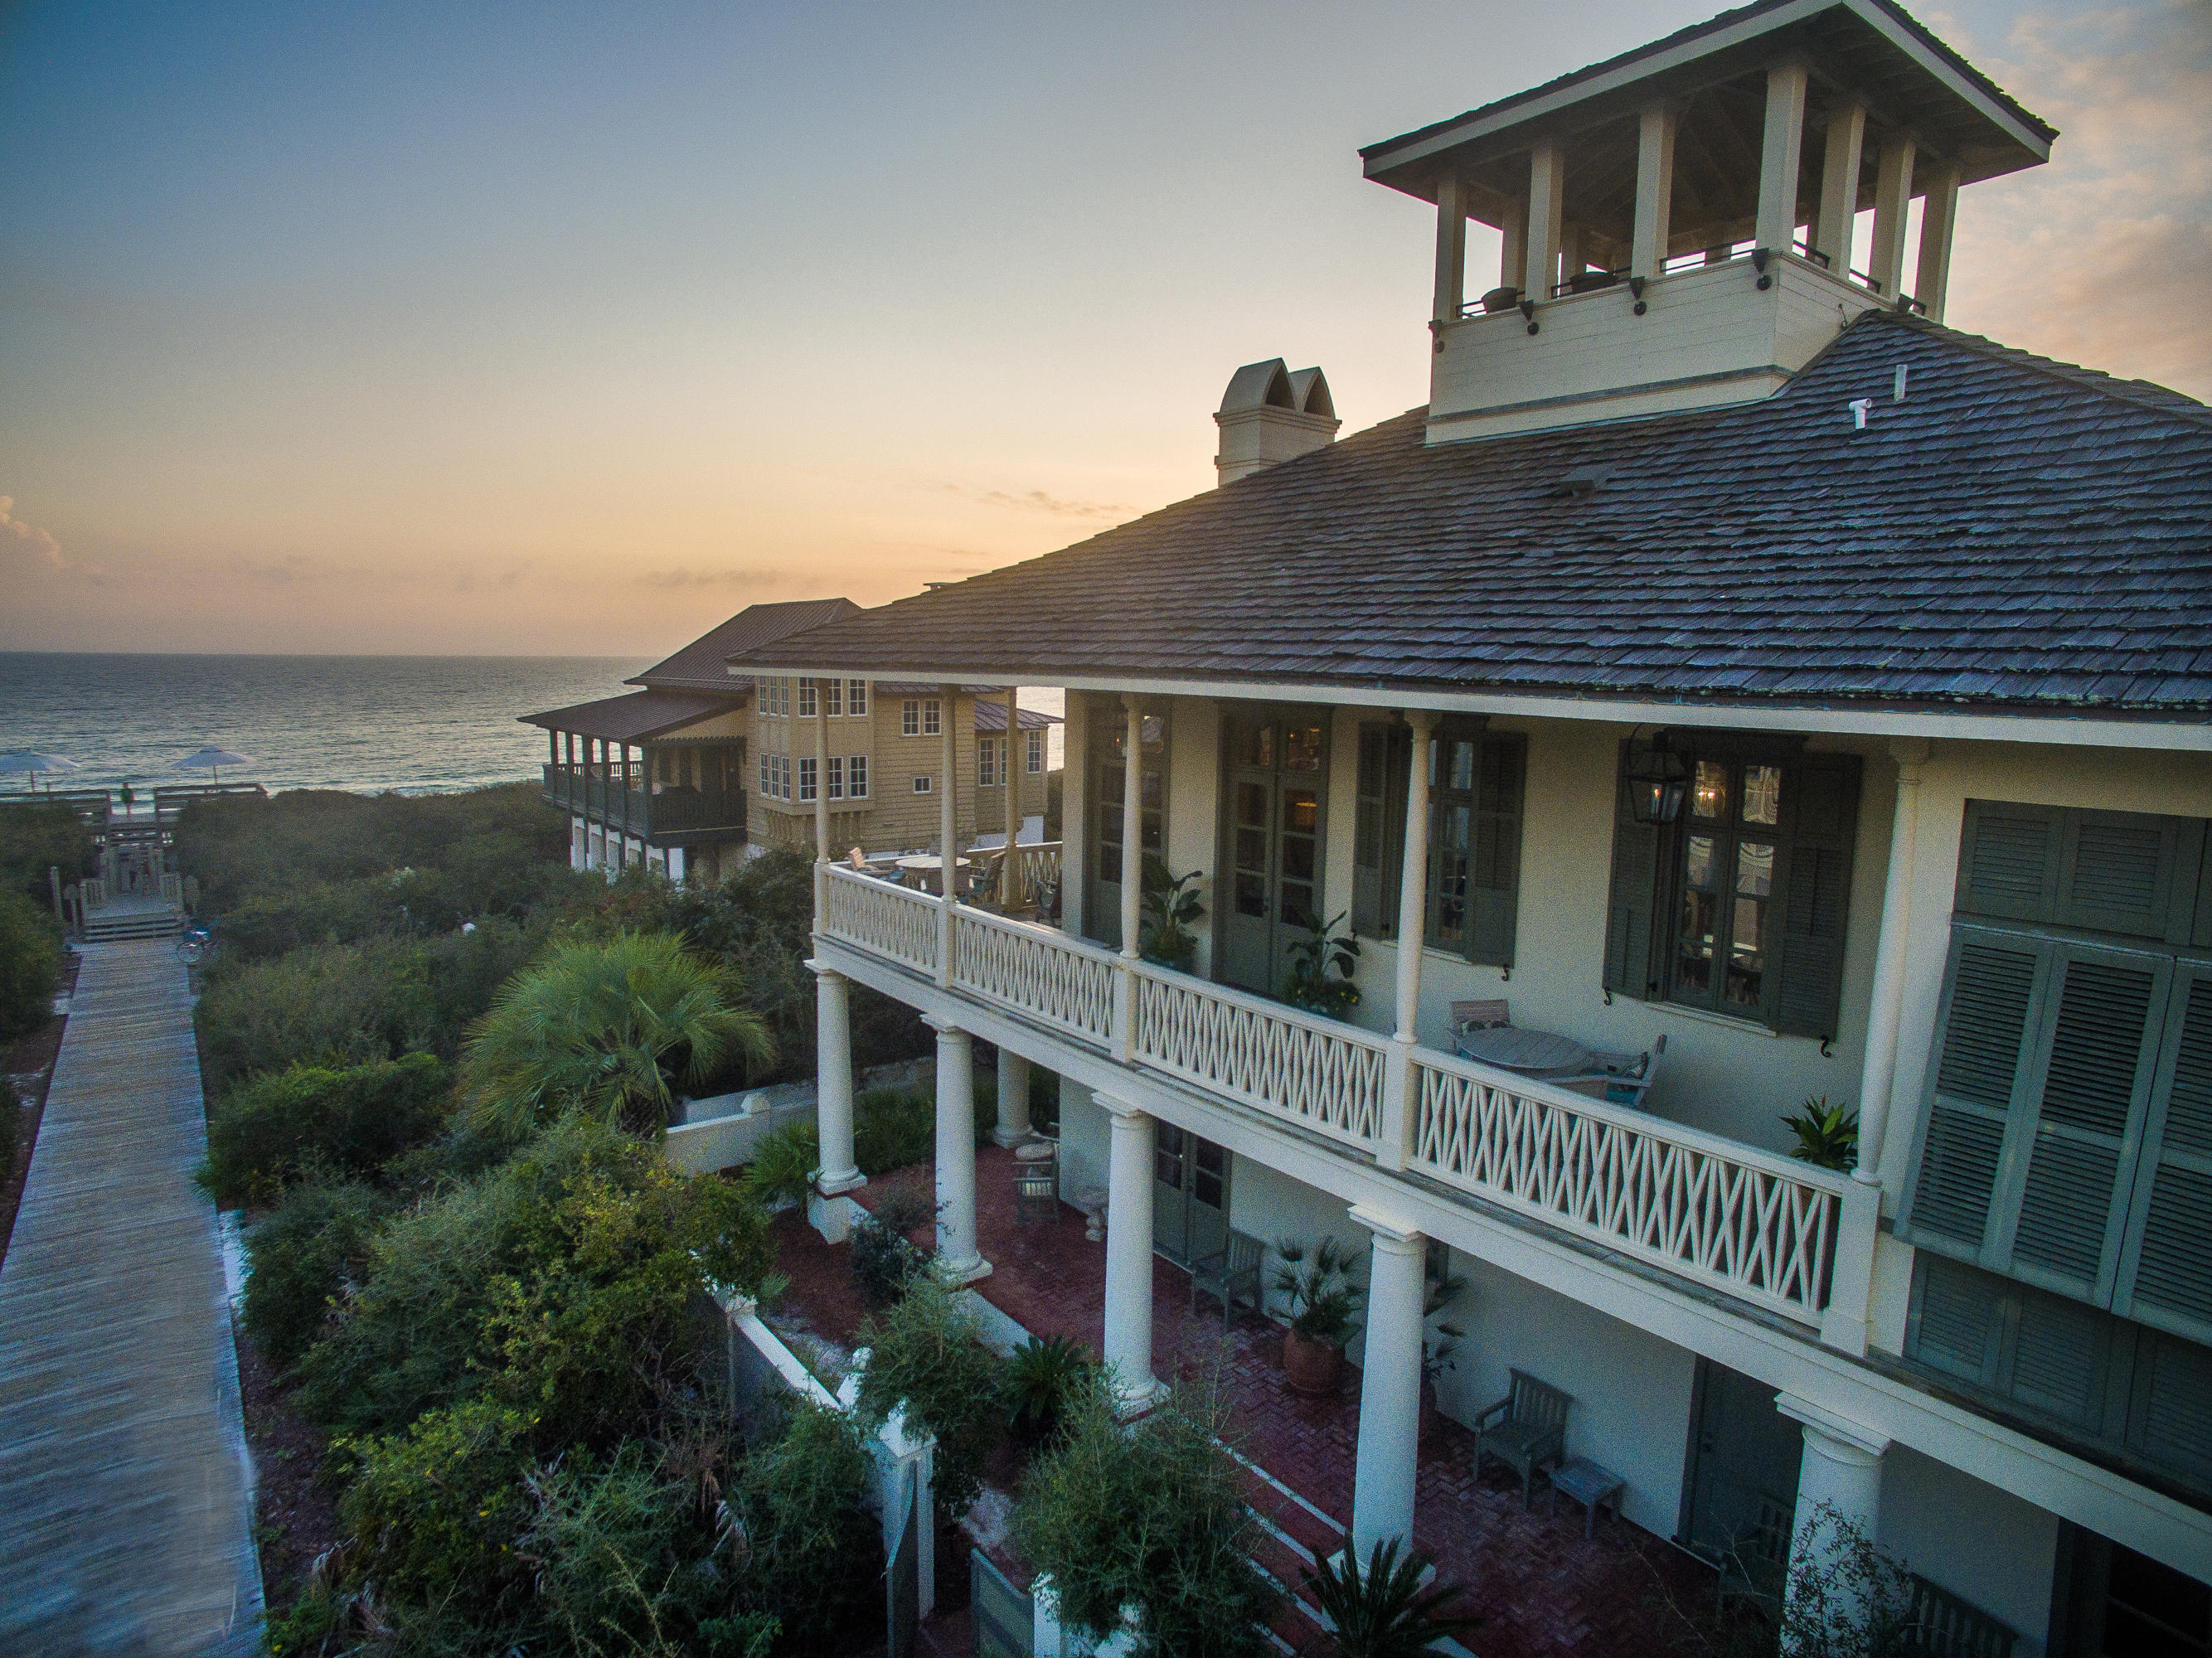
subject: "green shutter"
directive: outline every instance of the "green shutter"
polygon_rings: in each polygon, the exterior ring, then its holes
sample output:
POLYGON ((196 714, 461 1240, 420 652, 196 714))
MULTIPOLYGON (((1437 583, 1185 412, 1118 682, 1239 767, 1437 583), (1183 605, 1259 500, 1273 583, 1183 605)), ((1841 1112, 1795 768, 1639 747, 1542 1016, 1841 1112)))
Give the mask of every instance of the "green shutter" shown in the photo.
POLYGON ((2056 903, 2058 878, 2062 809, 1969 800, 1965 811, 1955 908, 1962 914, 2033 921, 2047 920, 2056 903))
POLYGON ((1981 928, 1956 927, 1942 999, 1933 1079, 1907 1205, 1898 1223, 1898 1235, 1915 1242, 1970 1260, 1982 1259, 2013 1104, 2021 1090, 2024 1049, 2043 981, 2048 949, 2039 941, 1981 928))
POLYGON ((2094 1309, 2071 1299, 2022 1290, 2015 1292, 2016 1320, 2002 1391, 2014 1401, 2041 1414, 2093 1429, 2101 1425, 2113 1321, 2094 1309))
POLYGON ((1633 817, 1632 789, 1626 773, 1629 743, 1625 739, 1620 746, 1602 984, 1607 990, 1642 1000, 1657 994, 1657 920, 1661 834, 1659 825, 1638 823, 1633 817))
POLYGON ((2005 1321, 2003 1304, 1988 1292, 1990 1279, 1972 1268, 1924 1251, 1915 1263, 1918 1282, 1911 1303, 1905 1353, 1911 1359, 1983 1388, 1996 1388, 2005 1321))
POLYGON ((2114 1305, 2116 1313, 2203 1341, 2212 1341, 2212 963, 2184 963, 2176 973, 2165 1023, 2164 1037, 2114 1305))
POLYGON ((1352 921, 1353 932, 1381 940, 1395 937, 1404 847, 1404 820, 1410 753, 1410 733, 1403 727, 1370 723, 1359 727, 1359 757, 1357 774, 1352 921))
POLYGON ((2165 1337, 2147 1335, 2139 1345, 2134 1400, 2130 1401, 2128 1448, 2160 1467, 2180 1467, 2200 1484, 2212 1480, 2212 1350, 2165 1337))
POLYGON ((1526 738, 1519 733, 1488 733, 1482 738, 1479 753, 1469 893, 1468 955, 1474 962, 1509 967, 1514 960, 1526 775, 1526 738))
POLYGON ((1838 1030, 1845 933, 1859 799, 1860 762, 1856 756, 1807 756, 1784 768, 1784 847, 1777 947, 1778 967, 1770 1017, 1781 1034, 1832 1039, 1838 1030))
MULTIPOLYGON (((2185 853, 2191 865, 2197 860, 2202 824, 2173 817, 2108 812, 2071 811, 2064 822, 2057 905, 2048 919, 2061 926, 2151 938, 2167 937, 2178 871, 2185 853)), ((2187 935, 2185 919, 2175 941, 2187 935)))
POLYGON ((2171 979, 2171 965, 2165 957, 2059 942, 2052 945, 2051 1014, 2039 1023, 2045 1032, 2030 1084, 2033 1109, 2015 1114, 2016 1145, 2027 1152, 2010 1248, 2010 1271, 2026 1280, 2110 1304, 2171 979))

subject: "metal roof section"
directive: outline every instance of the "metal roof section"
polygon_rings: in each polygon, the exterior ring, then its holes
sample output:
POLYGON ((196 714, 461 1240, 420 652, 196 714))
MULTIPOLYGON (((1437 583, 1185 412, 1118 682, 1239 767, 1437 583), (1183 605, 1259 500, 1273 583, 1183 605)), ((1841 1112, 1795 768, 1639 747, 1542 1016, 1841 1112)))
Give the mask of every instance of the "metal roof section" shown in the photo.
POLYGON ((706 718, 727 714, 735 704, 729 698, 703 695, 686 695, 650 689, 518 717, 522 723, 617 742, 641 742, 667 735, 706 718))

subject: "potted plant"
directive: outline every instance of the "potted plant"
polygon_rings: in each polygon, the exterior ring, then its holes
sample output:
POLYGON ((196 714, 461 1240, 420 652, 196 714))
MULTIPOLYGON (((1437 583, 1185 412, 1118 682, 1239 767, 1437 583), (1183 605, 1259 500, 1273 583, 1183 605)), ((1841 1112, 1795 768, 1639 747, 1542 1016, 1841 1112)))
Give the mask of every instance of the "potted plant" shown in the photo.
POLYGON ((1139 934, 1139 953, 1143 960, 1180 971, 1189 972, 1194 958, 1198 939, 1189 927, 1206 913, 1194 890, 1203 873, 1195 870, 1177 878, 1158 856, 1146 855, 1142 864, 1140 902, 1143 913, 1139 934))
POLYGON ((1796 1137, 1790 1156, 1830 1169, 1848 1170, 1856 1164, 1858 1142, 1858 1114, 1842 1105, 1830 1107, 1824 1096, 1806 1100, 1798 1114, 1779 1119, 1796 1137))
POLYGON ((1343 1347, 1350 1334, 1353 1313, 1364 1291, 1350 1279, 1355 1254, 1330 1236, 1310 1246, 1300 1241, 1279 1240, 1275 1248, 1280 1260, 1273 1286, 1287 1300, 1291 1324, 1283 1341, 1285 1382, 1293 1391, 1318 1397, 1335 1393, 1340 1381, 1343 1347))
POLYGON ((1299 1009, 1343 1019, 1363 999, 1354 980, 1361 948, 1357 938, 1347 932, 1339 936, 1335 930, 1346 919, 1342 912, 1338 917, 1326 922, 1310 917, 1307 934, 1289 945, 1290 965, 1282 999, 1299 1009))
POLYGON ((1410 1552, 1401 1559, 1399 1539, 1392 1538, 1376 1543, 1364 1569, 1349 1547, 1303 1574, 1333 1633, 1334 1658, 1422 1658, 1439 1638, 1470 1632, 1484 1621, 1480 1617, 1454 1615, 1450 1609, 1465 1592, 1459 1583, 1442 1582, 1423 1588, 1424 1559, 1410 1552))

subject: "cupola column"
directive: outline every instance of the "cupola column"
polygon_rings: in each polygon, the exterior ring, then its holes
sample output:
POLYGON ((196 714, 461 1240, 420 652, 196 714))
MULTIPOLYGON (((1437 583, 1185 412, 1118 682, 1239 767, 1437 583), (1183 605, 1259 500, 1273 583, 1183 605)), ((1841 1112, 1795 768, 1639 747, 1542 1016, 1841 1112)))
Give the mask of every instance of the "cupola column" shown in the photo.
POLYGON ((1432 319, 1440 323, 1457 319, 1464 302, 1464 271, 1468 215, 1464 185, 1455 174, 1446 173, 1437 181, 1437 213, 1432 319))
POLYGON ((1928 181, 1923 197, 1923 212, 1914 295, 1923 305, 1929 321, 1943 321, 1960 174, 1955 167, 1936 169, 1928 181))
POLYGON ((1509 202, 1501 229, 1501 257, 1498 285, 1521 290, 1526 274, 1528 216, 1527 198, 1523 196, 1509 202))
POLYGON ((1916 145, 1910 135, 1896 135, 1885 141, 1881 150, 1869 271, 1886 300, 1893 301, 1901 294, 1906 221, 1911 198, 1916 145))
POLYGON ((1633 240, 1630 270, 1632 276, 1652 279, 1664 273, 1670 237, 1674 157, 1677 118, 1671 106, 1658 104, 1645 106, 1639 113, 1639 135, 1633 240))
POLYGON ((1532 150, 1522 288, 1524 300, 1541 301, 1551 298, 1561 242, 1565 164, 1564 151, 1557 143, 1546 142, 1532 150))
POLYGON ((1829 258, 1831 272, 1838 277, 1848 277, 1851 267, 1853 235, 1859 190, 1866 111, 1864 105, 1854 100, 1838 100, 1829 111, 1820 203, 1813 246, 1829 258))
POLYGON ((1757 246, 1775 252, 1790 252, 1796 241, 1797 193, 1808 75, 1802 62, 1774 65, 1768 72, 1759 184, 1754 235, 1757 246))

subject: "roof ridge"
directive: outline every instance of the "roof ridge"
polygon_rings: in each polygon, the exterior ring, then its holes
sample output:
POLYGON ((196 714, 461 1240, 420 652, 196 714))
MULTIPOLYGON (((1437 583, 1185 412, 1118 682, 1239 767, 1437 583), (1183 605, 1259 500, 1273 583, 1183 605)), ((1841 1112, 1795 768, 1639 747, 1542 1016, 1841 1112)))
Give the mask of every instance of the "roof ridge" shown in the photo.
MULTIPOLYGON (((2138 379, 2124 379, 2100 370, 2037 354, 1923 318, 1885 307, 1865 311, 1837 336, 1838 342, 1859 326, 1887 323, 1927 335, 1994 361, 2053 379, 2196 425, 2212 419, 2212 405, 2157 383, 2138 379)), ((1814 365, 1810 361, 1790 380, 1795 386, 1814 365)))

